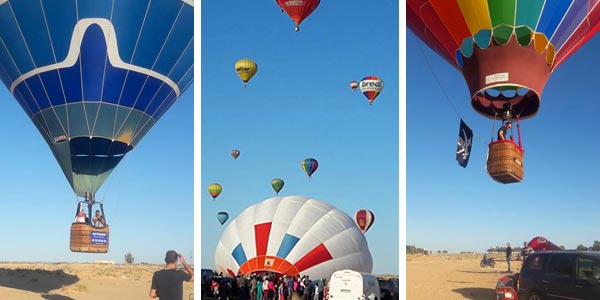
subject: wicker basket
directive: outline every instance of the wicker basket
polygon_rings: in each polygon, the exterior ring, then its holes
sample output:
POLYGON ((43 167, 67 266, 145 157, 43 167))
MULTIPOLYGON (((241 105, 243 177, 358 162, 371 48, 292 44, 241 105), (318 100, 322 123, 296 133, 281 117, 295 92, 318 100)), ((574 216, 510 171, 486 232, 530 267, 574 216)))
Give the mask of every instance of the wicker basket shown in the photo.
POLYGON ((97 228, 85 223, 74 223, 71 225, 70 242, 70 250, 74 252, 100 253, 104 253, 108 252, 109 244, 108 245, 109 231, 108 226, 97 228), (102 236, 101 242, 94 241, 93 236, 102 236))
POLYGON ((522 182, 524 174, 523 165, 523 150, 516 145, 513 141, 506 140, 489 143, 489 147, 487 165, 487 170, 489 174, 495 181, 506 184, 509 183, 522 182))

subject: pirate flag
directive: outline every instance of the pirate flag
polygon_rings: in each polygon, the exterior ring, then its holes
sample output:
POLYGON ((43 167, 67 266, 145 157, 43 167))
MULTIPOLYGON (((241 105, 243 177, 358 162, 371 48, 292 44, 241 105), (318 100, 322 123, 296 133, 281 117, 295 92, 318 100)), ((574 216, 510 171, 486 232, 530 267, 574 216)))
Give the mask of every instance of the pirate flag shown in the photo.
POLYGON ((471 130, 461 118, 459 132, 458 143, 456 153, 456 159, 460 165, 464 168, 467 166, 471 150, 473 134, 472 130, 471 130))

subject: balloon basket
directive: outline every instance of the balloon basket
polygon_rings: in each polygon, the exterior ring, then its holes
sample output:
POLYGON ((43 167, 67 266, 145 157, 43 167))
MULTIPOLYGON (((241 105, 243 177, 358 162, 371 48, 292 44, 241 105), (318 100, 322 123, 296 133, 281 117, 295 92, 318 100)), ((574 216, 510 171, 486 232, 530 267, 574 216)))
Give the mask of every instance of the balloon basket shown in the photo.
POLYGON ((109 246, 109 230, 108 226, 98 228, 86 223, 74 223, 71 225, 70 236, 70 250, 73 252, 96 253, 107 253, 109 246))
POLYGON ((524 173, 523 164, 523 156, 524 150, 519 147, 511 140, 505 140, 503 141, 498 141, 490 143, 489 146, 487 164, 487 170, 490 176, 496 181, 505 184, 519 182, 523 180, 524 173))

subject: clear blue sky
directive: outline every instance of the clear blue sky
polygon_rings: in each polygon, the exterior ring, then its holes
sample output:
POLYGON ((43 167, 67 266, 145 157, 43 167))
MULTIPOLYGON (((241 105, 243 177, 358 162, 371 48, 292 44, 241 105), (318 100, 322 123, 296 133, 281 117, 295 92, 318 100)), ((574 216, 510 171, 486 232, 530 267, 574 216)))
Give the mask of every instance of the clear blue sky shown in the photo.
POLYGON ((357 209, 368 208, 377 216, 374 225, 366 234, 374 262, 373 272, 377 274, 398 274, 399 241, 399 220, 398 133, 399 84, 398 59, 398 2, 388 1, 366 6, 363 1, 353 0, 340 4, 325 0, 302 24, 300 32, 294 32, 294 24, 286 14, 282 13, 274 1, 202 1, 201 162, 201 267, 214 267, 215 248, 225 227, 218 223, 216 215, 220 211, 229 211, 231 222, 244 208, 275 195, 269 183, 275 177, 283 178, 286 183, 280 195, 305 195, 326 201, 352 216, 357 209), (371 107, 359 91, 352 92, 348 83, 368 75, 380 76, 386 85, 371 107), (257 62, 259 70, 246 89, 234 70, 235 61, 249 57, 257 62), (315 157, 319 162, 319 168, 310 181, 299 166, 306 157, 315 157), (223 192, 214 202, 208 193, 208 184, 219 181, 223 186, 223 192), (231 149, 239 149, 242 155, 235 161, 230 155, 231 149))
POLYGON ((124 262, 124 255, 130 251, 138 262, 163 263, 165 252, 170 249, 176 249, 188 258, 193 255, 193 188, 193 106, 193 88, 188 89, 133 150, 126 155, 96 195, 97 200, 104 200, 104 208, 110 228, 110 248, 107 254, 94 254, 74 253, 69 250, 70 227, 77 207, 76 196, 43 138, 26 114, 3 85, 0 89, 0 125, 3 142, 1 150, 2 170, 2 183, 0 190, 0 234, 2 241, 0 256, 2 261, 49 261, 86 262, 102 259, 124 262))
POLYGON ((544 236, 556 244, 572 250, 580 244, 591 246, 594 240, 599 240, 598 231, 600 220, 597 216, 600 205, 597 192, 600 164, 598 156, 600 145, 597 135, 597 112, 600 107, 595 86, 600 80, 598 54, 600 38, 595 37, 554 71, 543 92, 540 110, 536 116, 521 123, 521 130, 525 152, 524 159, 525 173, 523 183, 504 185, 492 181, 485 169, 487 147, 492 135, 493 120, 487 119, 474 112, 470 105, 468 88, 461 74, 432 51, 407 29, 406 55, 407 113, 407 180, 406 184, 407 244, 436 251, 445 249, 451 252, 470 251, 484 251, 489 247, 511 242, 514 247, 538 235, 544 236), (455 153, 461 116, 473 130, 475 137, 468 167, 464 169, 455 162, 455 153))

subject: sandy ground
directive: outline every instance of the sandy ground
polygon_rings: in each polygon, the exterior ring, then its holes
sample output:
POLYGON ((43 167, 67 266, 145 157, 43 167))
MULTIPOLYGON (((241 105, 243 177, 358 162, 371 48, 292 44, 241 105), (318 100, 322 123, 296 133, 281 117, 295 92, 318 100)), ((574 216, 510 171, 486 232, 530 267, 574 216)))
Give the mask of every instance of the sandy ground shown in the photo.
MULTIPOLYGON (((109 299, 122 300, 150 299, 149 293, 153 271, 154 272, 164 267, 160 265, 92 264, 94 263, 84 264, 62 263, 53 264, 37 263, 0 263, 0 300, 41 300, 45 299, 54 300, 104 300, 109 299)), ((194 283, 184 283, 184 300, 193 299, 193 291, 194 283)))
MULTIPOLYGON (((495 300, 495 287, 498 279, 508 274, 506 260, 503 254, 492 254, 487 257, 494 257, 496 262, 495 268, 486 267, 482 268, 479 264, 483 254, 433 254, 428 256, 418 255, 407 255, 406 267, 407 271, 406 278, 406 300, 432 300, 436 299, 455 300, 495 300)), ((511 266, 512 273, 517 272, 521 266, 521 261, 514 261, 514 254, 511 266)))

